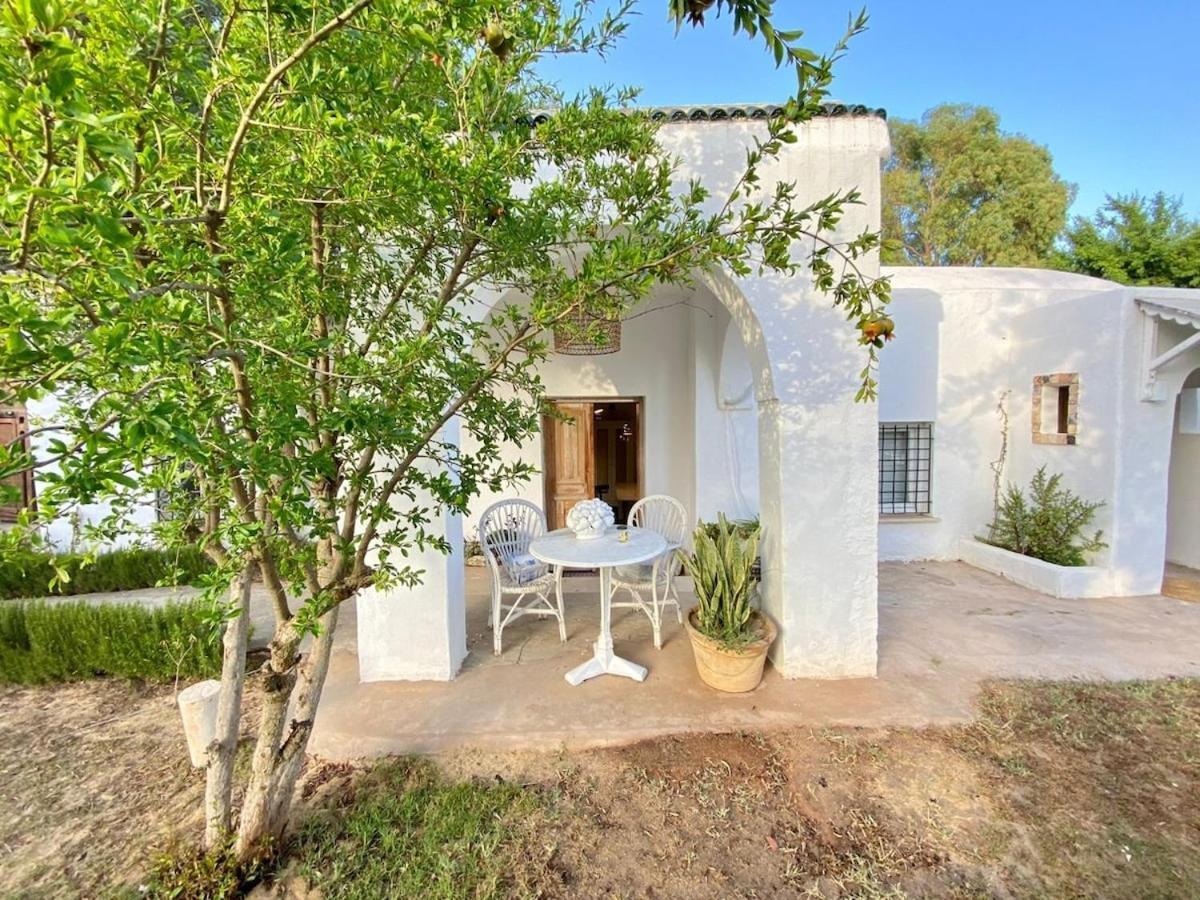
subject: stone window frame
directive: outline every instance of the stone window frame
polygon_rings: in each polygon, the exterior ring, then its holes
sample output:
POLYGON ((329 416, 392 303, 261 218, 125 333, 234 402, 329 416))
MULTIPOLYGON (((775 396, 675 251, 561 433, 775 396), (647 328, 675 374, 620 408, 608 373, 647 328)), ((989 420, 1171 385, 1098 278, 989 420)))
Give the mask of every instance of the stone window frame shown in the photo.
MULTIPOLYGON (((1032 436, 1034 444, 1064 445, 1073 446, 1078 444, 1078 413, 1080 390, 1080 380, 1079 373, 1056 373, 1035 376, 1033 380, 1032 397, 1032 436), (1045 430, 1043 426, 1043 398, 1047 387, 1068 388, 1068 401, 1065 433, 1057 431, 1057 422, 1053 423, 1055 430, 1045 430)), ((1058 407, 1055 406, 1046 411, 1057 418, 1058 407)))

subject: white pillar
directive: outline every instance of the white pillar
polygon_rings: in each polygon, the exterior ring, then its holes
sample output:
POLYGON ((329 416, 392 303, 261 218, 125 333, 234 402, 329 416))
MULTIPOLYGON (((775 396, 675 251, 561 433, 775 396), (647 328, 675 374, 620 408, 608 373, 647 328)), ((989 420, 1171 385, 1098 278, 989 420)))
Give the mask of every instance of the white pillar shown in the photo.
POLYGON ((875 405, 840 402, 837 396, 829 405, 813 408, 767 400, 759 408, 760 427, 761 514, 764 534, 763 604, 780 627, 780 637, 772 648, 772 663, 787 678, 874 677, 877 669, 877 421, 875 405))
POLYGON ((1157 373, 1160 400, 1151 402, 1142 398, 1144 373, 1136 363, 1140 358, 1140 313, 1130 301, 1124 313, 1126 361, 1121 380, 1118 419, 1114 426, 1116 462, 1113 495, 1110 499, 1112 529, 1103 537, 1110 544, 1109 557, 1115 583, 1114 591, 1117 596, 1135 596, 1157 593, 1161 590, 1167 542, 1167 515, 1169 503, 1169 472, 1178 393, 1189 373, 1200 366, 1200 347, 1187 352, 1157 373))
POLYGON ((748 352, 758 408, 758 464, 760 516, 763 528, 763 604, 781 629, 770 655, 775 666, 785 677, 838 678, 875 676, 877 651, 878 415, 876 403, 856 403, 854 397, 866 356, 846 318, 825 298, 808 294, 804 281, 776 275, 732 281, 710 275, 710 287, 729 310, 748 352))
MULTIPOLYGON (((360 677, 363 682, 394 680, 429 680, 446 681, 454 678, 466 656, 465 585, 462 517, 456 514, 444 513, 441 518, 444 534, 452 549, 448 555, 433 549, 412 552, 402 561, 423 572, 421 583, 413 588, 397 587, 384 591, 369 589, 357 595, 357 643, 360 677)), ((459 428, 456 421, 444 431, 442 441, 457 443, 459 428)))

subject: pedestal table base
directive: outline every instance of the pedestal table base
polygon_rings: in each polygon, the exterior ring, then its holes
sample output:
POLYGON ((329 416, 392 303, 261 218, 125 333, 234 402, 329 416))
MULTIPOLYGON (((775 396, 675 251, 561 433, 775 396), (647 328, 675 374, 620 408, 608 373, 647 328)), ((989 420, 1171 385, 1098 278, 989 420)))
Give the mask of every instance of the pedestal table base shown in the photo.
POLYGON ((592 658, 565 674, 565 679, 570 685, 576 686, 593 677, 605 674, 618 675, 642 682, 648 676, 646 668, 614 654, 611 633, 611 567, 600 567, 601 614, 601 632, 594 646, 594 654, 592 658))

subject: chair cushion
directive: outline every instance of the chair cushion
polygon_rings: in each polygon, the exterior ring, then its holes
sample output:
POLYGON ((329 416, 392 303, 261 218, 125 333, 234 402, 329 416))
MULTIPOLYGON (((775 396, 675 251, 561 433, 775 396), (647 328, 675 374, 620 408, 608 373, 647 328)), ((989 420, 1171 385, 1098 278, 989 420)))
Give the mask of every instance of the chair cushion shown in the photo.
POLYGON ((529 584, 546 574, 547 567, 530 554, 525 552, 511 554, 503 560, 504 573, 512 584, 519 585, 529 584))

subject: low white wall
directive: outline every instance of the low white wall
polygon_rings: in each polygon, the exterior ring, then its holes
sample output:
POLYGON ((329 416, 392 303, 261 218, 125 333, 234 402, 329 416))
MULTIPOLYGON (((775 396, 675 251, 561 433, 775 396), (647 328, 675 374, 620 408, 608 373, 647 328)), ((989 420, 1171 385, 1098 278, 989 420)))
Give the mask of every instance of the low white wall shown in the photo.
POLYGON ((1117 594, 1117 589, 1110 569, 1089 566, 1075 567, 1060 566, 969 539, 964 539, 958 543, 958 555, 962 561, 1006 578, 1018 584, 1057 598, 1090 598, 1109 597, 1117 594))

